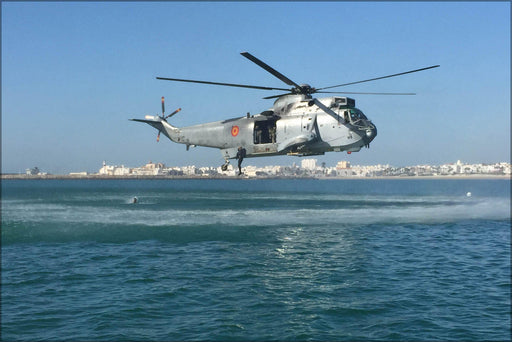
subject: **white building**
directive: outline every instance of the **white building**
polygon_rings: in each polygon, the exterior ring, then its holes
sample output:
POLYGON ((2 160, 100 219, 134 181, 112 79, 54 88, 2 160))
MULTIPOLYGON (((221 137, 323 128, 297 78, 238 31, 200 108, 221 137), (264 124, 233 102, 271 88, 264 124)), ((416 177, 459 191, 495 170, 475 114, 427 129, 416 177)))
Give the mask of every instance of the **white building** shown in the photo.
POLYGON ((103 165, 100 169, 98 173, 100 175, 111 175, 109 176, 116 175, 121 176, 125 175, 129 175, 131 172, 130 168, 125 167, 124 165, 118 166, 107 165, 105 161, 103 161, 103 165))
POLYGON ((45 174, 44 172, 43 174, 37 166, 31 169, 26 169, 26 174, 29 175, 38 175, 45 174))
POLYGON ((186 175, 194 175, 199 174, 199 169, 194 165, 190 166, 186 166, 181 168, 185 176, 186 175))
POLYGON ((336 166, 336 169, 349 169, 350 167, 350 162, 346 161, 339 161, 336 166))
POLYGON ((69 174, 70 176, 81 177, 88 176, 88 172, 84 171, 80 172, 70 172, 69 174))
POLYGON ((317 159, 303 159, 301 162, 301 167, 302 169, 311 170, 315 170, 317 167, 316 162, 317 164, 317 159))

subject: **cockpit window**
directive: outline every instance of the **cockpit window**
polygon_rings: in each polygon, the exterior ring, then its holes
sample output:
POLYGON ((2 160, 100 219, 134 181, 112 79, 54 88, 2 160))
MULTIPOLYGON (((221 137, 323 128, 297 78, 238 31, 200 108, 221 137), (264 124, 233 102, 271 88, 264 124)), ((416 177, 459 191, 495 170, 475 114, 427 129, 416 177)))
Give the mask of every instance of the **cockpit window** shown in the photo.
POLYGON ((351 109, 349 110, 350 116, 350 118, 353 123, 358 121, 361 120, 367 120, 367 118, 363 113, 363 112, 356 108, 355 109, 351 109))

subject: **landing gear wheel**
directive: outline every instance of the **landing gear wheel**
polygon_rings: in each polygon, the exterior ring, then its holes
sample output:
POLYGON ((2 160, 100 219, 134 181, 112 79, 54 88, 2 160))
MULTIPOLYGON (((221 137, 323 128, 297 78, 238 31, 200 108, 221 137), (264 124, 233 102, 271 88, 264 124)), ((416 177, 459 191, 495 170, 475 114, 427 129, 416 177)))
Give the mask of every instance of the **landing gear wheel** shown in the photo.
POLYGON ((230 162, 228 161, 230 160, 226 160, 226 162, 221 166, 221 170, 223 171, 227 171, 228 166, 230 162))

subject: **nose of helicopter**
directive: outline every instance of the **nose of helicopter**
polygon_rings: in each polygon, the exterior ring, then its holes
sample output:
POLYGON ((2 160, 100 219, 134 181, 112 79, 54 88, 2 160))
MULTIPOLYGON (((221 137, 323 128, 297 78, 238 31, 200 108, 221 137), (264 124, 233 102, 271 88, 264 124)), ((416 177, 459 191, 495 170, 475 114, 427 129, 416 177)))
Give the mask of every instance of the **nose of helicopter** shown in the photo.
POLYGON ((369 143, 375 138, 377 134, 377 130, 375 126, 372 124, 367 127, 364 138, 365 144, 368 148, 369 147, 369 143))

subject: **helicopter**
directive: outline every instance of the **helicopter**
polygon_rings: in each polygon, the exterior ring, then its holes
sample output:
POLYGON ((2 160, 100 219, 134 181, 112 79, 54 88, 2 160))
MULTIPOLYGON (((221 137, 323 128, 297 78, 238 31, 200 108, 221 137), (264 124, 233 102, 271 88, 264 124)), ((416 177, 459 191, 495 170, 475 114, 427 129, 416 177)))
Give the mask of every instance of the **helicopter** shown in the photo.
POLYGON ((219 149, 225 160, 221 170, 226 171, 230 160, 236 158, 238 150, 243 147, 247 158, 278 155, 305 156, 322 155, 326 152, 358 152, 363 147, 368 147, 377 135, 377 128, 355 104, 355 99, 344 96, 334 96, 319 98, 311 96, 318 93, 340 94, 399 95, 415 95, 415 93, 380 93, 325 91, 324 90, 403 75, 439 67, 437 65, 369 79, 319 88, 315 88, 307 84, 298 84, 282 74, 248 52, 242 52, 241 55, 265 70, 292 88, 282 88, 196 80, 160 77, 155 77, 159 80, 194 83, 286 92, 282 94, 265 97, 262 99, 276 99, 272 107, 255 115, 247 115, 230 119, 184 127, 175 127, 166 120, 179 112, 181 108, 165 116, 164 96, 162 100, 162 115, 146 115, 144 119, 129 119, 133 121, 147 123, 158 130, 157 142, 161 132, 172 141, 185 145, 188 151, 190 147, 201 146, 219 149))

